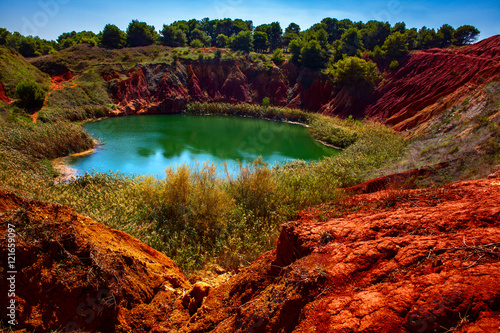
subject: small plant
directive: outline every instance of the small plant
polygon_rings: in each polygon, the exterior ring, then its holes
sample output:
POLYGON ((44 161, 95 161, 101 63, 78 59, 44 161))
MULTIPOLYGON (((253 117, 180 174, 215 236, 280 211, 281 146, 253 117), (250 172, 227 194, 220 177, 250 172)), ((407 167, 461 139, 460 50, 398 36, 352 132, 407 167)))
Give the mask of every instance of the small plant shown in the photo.
POLYGON ((269 107, 270 105, 270 98, 268 97, 264 97, 262 101, 262 106, 265 107, 269 107))
POLYGON ((390 69, 393 70, 397 69, 399 66, 399 62, 397 60, 393 60, 393 62, 392 60, 389 66, 390 69))

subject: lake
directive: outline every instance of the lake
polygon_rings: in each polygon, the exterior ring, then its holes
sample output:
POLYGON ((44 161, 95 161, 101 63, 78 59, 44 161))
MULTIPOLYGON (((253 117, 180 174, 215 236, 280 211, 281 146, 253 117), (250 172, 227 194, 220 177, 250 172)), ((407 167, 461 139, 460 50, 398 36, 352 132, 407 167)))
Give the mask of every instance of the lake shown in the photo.
MULTIPOLYGON (((70 158, 70 166, 76 170, 78 175, 93 171, 148 175, 164 177, 164 170, 169 167, 175 167, 181 164, 196 166, 208 161, 220 166, 226 163, 228 171, 233 175, 238 174, 239 162, 250 162, 260 157, 270 166, 299 159, 309 161, 319 160, 322 156, 329 156, 339 153, 339 151, 325 146, 313 139, 306 128, 299 125, 248 118, 215 116, 169 115, 148 115, 111 118, 85 124, 84 128, 95 138, 103 142, 91 155, 70 158)), ((223 167, 218 171, 222 174, 223 167)))

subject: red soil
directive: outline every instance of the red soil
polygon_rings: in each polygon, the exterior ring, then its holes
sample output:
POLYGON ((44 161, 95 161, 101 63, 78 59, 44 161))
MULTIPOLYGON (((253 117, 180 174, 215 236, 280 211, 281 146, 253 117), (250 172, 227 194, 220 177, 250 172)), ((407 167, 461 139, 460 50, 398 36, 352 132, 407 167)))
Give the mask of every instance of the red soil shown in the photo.
POLYGON ((496 332, 500 326, 500 202, 500 183, 497 179, 457 183, 440 189, 396 191, 386 191, 352 197, 341 205, 320 208, 319 214, 304 212, 302 219, 283 226, 276 250, 264 254, 249 267, 244 269, 225 284, 211 292, 199 310, 182 331, 189 332, 430 332, 456 327, 456 332, 496 332), (324 213, 331 213, 332 217, 321 223, 324 213))
MULTIPOLYGON (((200 283, 191 286, 182 273, 170 259, 123 233, 100 225, 62 206, 22 199, 9 192, 0 191, 0 229, 5 236, 7 224, 14 224, 16 229, 16 293, 18 328, 42 331, 78 327, 87 331, 204 332, 430 332, 455 328, 454 332, 496 332, 500 324, 500 178, 462 182, 435 189, 384 191, 354 196, 339 204, 325 205, 301 212, 298 220, 283 225, 276 249, 263 254, 252 264, 218 287, 200 283)), ((1 319, 6 320, 6 296, 0 299, 1 319)), ((5 280, 6 256, 0 256, 1 279, 5 280)), ((7 242, 2 240, 1 247, 5 254, 7 242)))
POLYGON ((0 101, 7 103, 11 103, 12 101, 6 94, 2 84, 0 82, 0 101))
POLYGON ((71 71, 68 71, 63 74, 51 77, 51 81, 52 85, 50 89, 53 90, 61 90, 63 87, 63 83, 66 82, 71 81, 73 78, 71 71))

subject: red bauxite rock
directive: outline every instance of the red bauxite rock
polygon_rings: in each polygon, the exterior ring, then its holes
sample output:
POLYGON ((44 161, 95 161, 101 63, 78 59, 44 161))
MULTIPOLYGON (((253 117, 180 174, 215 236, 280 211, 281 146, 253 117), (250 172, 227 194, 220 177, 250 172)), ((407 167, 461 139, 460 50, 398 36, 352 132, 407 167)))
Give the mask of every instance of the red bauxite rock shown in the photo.
POLYGON ((264 254, 249 267, 244 269, 227 283, 212 292, 185 328, 184 332, 387 332, 432 332, 456 327, 456 332, 496 332, 500 326, 500 181, 494 179, 457 183, 437 189, 398 191, 385 191, 355 196, 340 205, 320 207, 301 213, 302 219, 283 226, 276 250, 264 254), (325 214, 332 216, 322 223, 325 214))
MULTIPOLYGON (((341 203, 315 207, 299 213, 298 220, 283 225, 276 249, 263 254, 253 263, 216 288, 203 283, 192 285, 170 259, 122 232, 105 227, 62 206, 22 199, 9 192, 0 190, 0 230, 5 236, 8 223, 15 225, 18 235, 16 243, 16 296, 18 328, 41 331, 60 329, 111 332, 371 332, 432 332, 452 329, 456 332, 497 332, 500 324, 500 178, 462 182, 435 189, 383 191, 354 196, 341 203)), ((5 320, 8 298, 0 298, 0 314, 5 320)), ((7 256, 0 256, 0 267, 7 267, 7 256)), ((0 277, 5 278, 5 269, 0 277)))

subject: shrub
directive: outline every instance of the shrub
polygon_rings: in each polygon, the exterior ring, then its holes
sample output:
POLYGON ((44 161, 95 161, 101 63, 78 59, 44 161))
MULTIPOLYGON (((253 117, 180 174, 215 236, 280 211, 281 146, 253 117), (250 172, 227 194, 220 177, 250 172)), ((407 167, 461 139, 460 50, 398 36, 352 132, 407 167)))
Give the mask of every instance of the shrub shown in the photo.
POLYGON ((262 101, 262 106, 265 107, 269 107, 270 105, 270 98, 268 97, 264 97, 262 101))
POLYGON ((276 49, 273 53, 271 59, 275 64, 279 66, 280 65, 285 61, 284 54, 283 56, 283 51, 280 49, 276 49))
POLYGON ((356 57, 347 57, 346 59, 340 60, 334 64, 330 71, 334 78, 337 83, 349 85, 362 84, 366 84, 371 85, 378 77, 377 72, 377 68, 375 63, 356 57))
POLYGON ((34 81, 30 80, 24 80, 17 85, 15 92, 16 97, 19 99, 19 104, 24 107, 32 109, 38 108, 42 108, 46 93, 39 85, 39 84, 34 81))
POLYGON ((389 66, 390 69, 393 70, 397 69, 399 66, 399 62, 397 60, 393 60, 393 62, 392 60, 389 66))
POLYGON ((214 53, 214 58, 217 59, 221 59, 222 55, 222 51, 220 49, 216 49, 216 51, 214 53))
POLYGON ((190 46, 194 48, 201 48, 203 47, 203 43, 198 39, 195 39, 191 41, 190 46))

